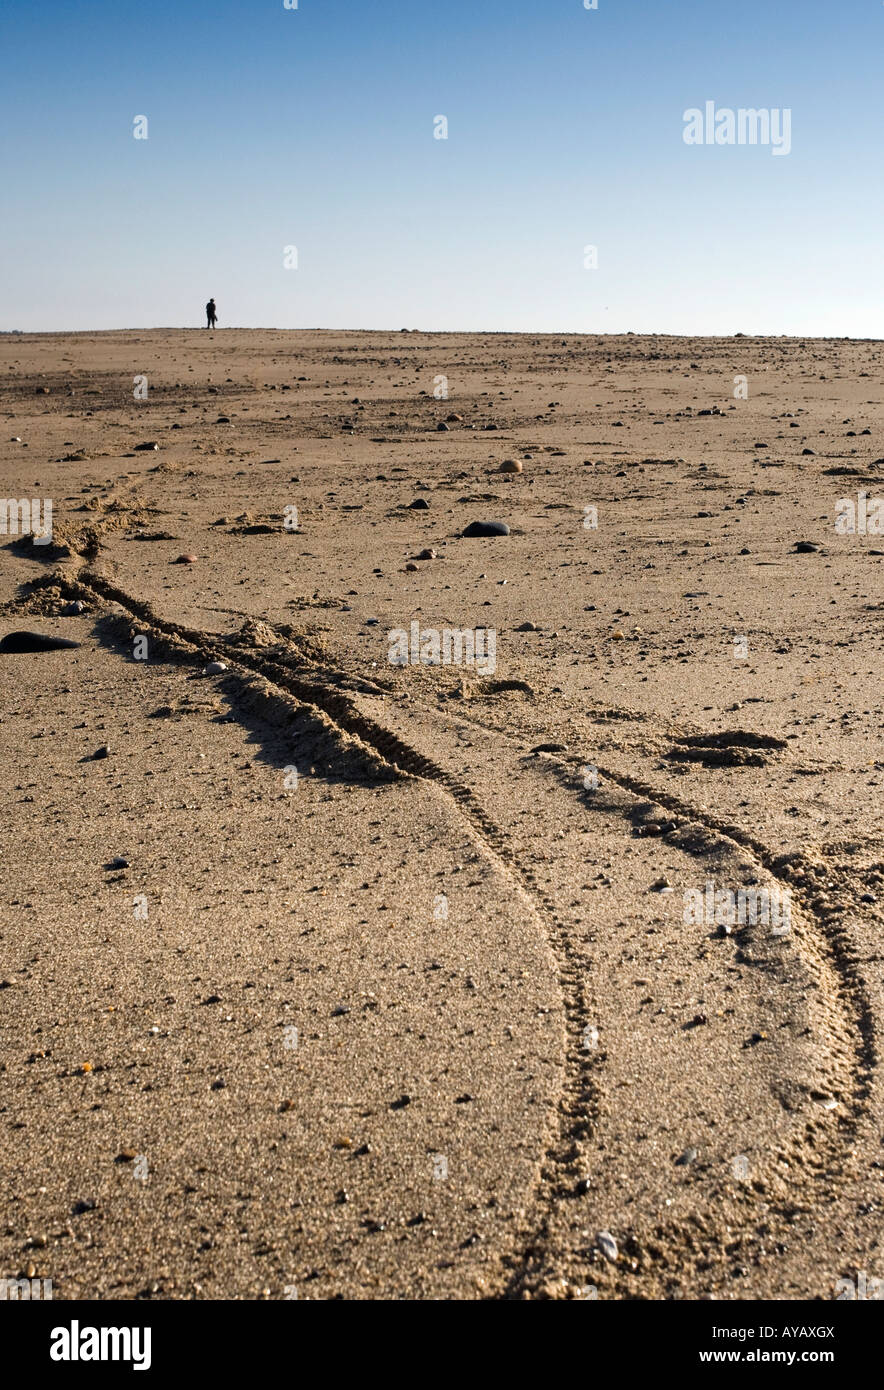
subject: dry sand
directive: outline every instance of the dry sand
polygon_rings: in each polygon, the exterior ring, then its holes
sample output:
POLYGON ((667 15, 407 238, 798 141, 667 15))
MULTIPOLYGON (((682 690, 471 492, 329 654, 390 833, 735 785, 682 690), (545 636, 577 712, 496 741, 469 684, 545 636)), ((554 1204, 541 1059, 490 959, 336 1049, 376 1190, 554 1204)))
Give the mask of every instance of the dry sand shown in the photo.
POLYGON ((4 755, 0 1131, 5 1192, 0 1274, 52 1278, 55 1298, 832 1298, 839 1280, 884 1276, 880 1237, 884 1120, 877 1054, 882 1018, 881 618, 884 536, 835 532, 837 499, 883 495, 881 345, 874 342, 224 330, 0 337, 3 494, 54 500, 52 545, 2 539, 2 635, 25 628, 76 639, 78 649, 0 655, 4 755), (497 669, 388 664, 388 632, 493 628, 497 669), (791 891, 791 929, 684 921, 686 889, 791 891), (505 520, 509 536, 462 538, 472 520, 505 520))

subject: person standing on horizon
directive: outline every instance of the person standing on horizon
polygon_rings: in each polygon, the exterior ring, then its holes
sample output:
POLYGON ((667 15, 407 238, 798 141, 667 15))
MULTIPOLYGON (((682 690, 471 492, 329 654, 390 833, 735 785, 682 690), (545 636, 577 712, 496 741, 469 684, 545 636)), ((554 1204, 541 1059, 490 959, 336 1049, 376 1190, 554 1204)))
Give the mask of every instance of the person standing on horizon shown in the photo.
POLYGON ((207 323, 206 328, 213 328, 216 326, 217 314, 214 298, 210 298, 206 306, 207 323))

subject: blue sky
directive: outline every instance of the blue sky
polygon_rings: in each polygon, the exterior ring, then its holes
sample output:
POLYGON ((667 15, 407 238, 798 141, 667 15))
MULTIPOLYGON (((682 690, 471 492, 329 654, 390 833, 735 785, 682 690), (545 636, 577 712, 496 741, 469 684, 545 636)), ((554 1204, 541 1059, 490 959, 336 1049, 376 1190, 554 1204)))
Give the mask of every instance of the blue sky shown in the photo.
POLYGON ((0 235, 0 328, 38 330, 200 324, 206 298, 215 294, 222 326, 601 332, 748 333, 882 337, 884 3, 816 0, 602 0, 590 11, 578 0, 300 0, 296 11, 275 0, 156 0, 141 6, 110 0, 8 0, 0 23, 3 220, 0 235), (792 152, 780 158, 768 146, 686 146, 682 113, 711 99, 716 106, 791 109, 792 152), (133 121, 147 116, 149 139, 133 139, 133 121), (584 268, 584 246, 598 247, 598 269, 584 268), (284 247, 297 246, 298 269, 284 269, 284 247), (448 140, 433 138, 437 115, 448 118, 448 140))

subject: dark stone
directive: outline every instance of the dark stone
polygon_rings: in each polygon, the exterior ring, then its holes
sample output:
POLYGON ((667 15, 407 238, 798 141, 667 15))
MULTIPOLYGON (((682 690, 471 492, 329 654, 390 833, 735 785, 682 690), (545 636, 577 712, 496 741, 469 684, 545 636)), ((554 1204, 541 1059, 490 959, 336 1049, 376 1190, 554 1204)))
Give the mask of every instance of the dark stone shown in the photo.
POLYGON ((14 653, 29 653, 63 649, 76 648, 82 646, 79 642, 72 640, 32 631, 23 630, 7 634, 0 642, 0 651, 14 653))
POLYGON ((511 534, 507 523, 496 521, 473 521, 462 532, 462 537, 474 537, 505 536, 511 534))

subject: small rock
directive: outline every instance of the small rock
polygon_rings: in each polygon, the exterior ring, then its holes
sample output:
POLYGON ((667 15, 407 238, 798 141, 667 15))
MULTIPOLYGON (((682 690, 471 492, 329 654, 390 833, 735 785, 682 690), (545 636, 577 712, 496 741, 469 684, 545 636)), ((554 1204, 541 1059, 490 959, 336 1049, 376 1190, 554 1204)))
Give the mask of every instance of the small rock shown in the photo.
POLYGON ((510 529, 506 523, 498 521, 473 521, 462 532, 462 537, 478 537, 505 536, 510 534, 510 529))
POLYGON ((534 632, 538 631, 536 624, 531 621, 525 621, 516 628, 515 631, 530 632, 534 632))
POLYGON ((409 505, 409 509, 413 509, 428 510, 430 505, 428 500, 422 497, 414 499, 409 505))
POLYGON ((450 427, 447 423, 443 422, 439 422, 436 427, 437 432, 448 432, 450 427))
POLYGON ((106 870, 122 870, 129 867, 129 861, 123 857, 119 856, 112 859, 106 866, 106 870))
POLYGON ((110 746, 105 744, 99 747, 92 755, 93 760, 100 760, 108 758, 110 755, 110 746))
POLYGON ((667 889, 671 889, 671 885, 667 877, 661 876, 650 885, 650 891, 662 892, 667 889))
POLYGON ((431 548, 427 548, 418 553, 414 558, 418 560, 431 560, 437 558, 437 552, 431 548))
POLYGON ((157 441, 147 441, 134 446, 134 451, 158 451, 160 446, 157 441))
POLYGON ((519 460, 513 460, 509 459, 502 462, 499 469, 501 473, 513 474, 523 472, 523 463, 519 460))
POLYGON ((596 1241, 596 1246, 606 1258, 611 1262, 616 1262, 618 1258, 618 1248, 616 1240, 610 1232, 606 1231, 602 1231, 597 1234, 596 1241))
POLYGON ((694 1162, 698 1155, 697 1149, 692 1147, 688 1147, 676 1158, 675 1162, 676 1166, 686 1166, 694 1162))
POLYGON ((797 541, 793 547, 794 553, 812 553, 822 551, 822 546, 818 543, 807 541, 797 541))
POLYGON ((225 663, 218 661, 211 661, 203 669, 203 675, 208 676, 218 675, 224 673, 228 668, 225 663))
POLYGON ((64 649, 78 648, 81 644, 75 641, 38 632, 23 630, 7 634, 0 642, 0 651, 14 653, 33 653, 64 649))
POLYGON ((411 1103, 411 1097, 404 1093, 402 1096, 390 1103, 390 1110, 398 1110, 403 1109, 411 1103))
POLYGON ((179 564, 192 564, 197 562, 197 555, 190 553, 183 553, 176 558, 172 563, 179 564))

